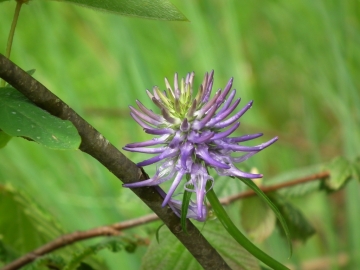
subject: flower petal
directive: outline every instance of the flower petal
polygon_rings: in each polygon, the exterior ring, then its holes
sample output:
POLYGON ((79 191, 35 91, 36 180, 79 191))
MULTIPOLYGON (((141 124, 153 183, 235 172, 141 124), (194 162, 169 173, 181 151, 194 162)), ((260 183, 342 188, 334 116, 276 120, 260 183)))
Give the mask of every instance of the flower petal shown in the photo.
POLYGON ((178 153, 178 149, 172 149, 168 148, 161 154, 157 156, 155 156, 151 158, 138 163, 137 162, 137 166, 141 167, 143 166, 147 166, 151 164, 155 163, 166 158, 176 156, 178 153))
POLYGON ((144 128, 144 131, 149 134, 157 135, 172 134, 174 133, 173 129, 169 128, 155 129, 157 128, 144 128))
POLYGON ((208 165, 221 168, 228 169, 231 167, 227 165, 220 162, 216 160, 211 157, 208 150, 208 146, 204 145, 198 145, 195 151, 196 155, 204 160, 208 165))
POLYGON ((161 153, 165 151, 163 150, 166 150, 166 147, 154 148, 138 147, 134 148, 128 147, 123 147, 122 149, 127 151, 134 152, 139 152, 151 154, 161 153))
POLYGON ((151 146, 164 143, 167 139, 170 136, 167 134, 164 135, 158 138, 154 138, 150 140, 142 142, 128 144, 124 146, 128 148, 140 147, 151 146))
POLYGON ((253 101, 250 101, 245 107, 233 116, 226 120, 222 122, 220 122, 214 125, 215 128, 223 128, 230 125, 236 121, 249 109, 250 109, 253 103, 253 101))
POLYGON ((235 124, 232 127, 227 130, 223 132, 216 133, 211 139, 214 140, 222 139, 222 138, 226 137, 232 133, 239 127, 240 123, 239 122, 235 124))
POLYGON ((246 135, 240 137, 226 138, 222 139, 226 142, 231 143, 237 143, 251 140, 262 136, 264 134, 262 133, 258 133, 254 134, 246 135))
POLYGON ((177 187, 182 179, 183 176, 185 172, 184 170, 180 170, 173 181, 173 182, 168 192, 168 193, 164 199, 163 204, 162 202, 162 207, 164 207, 170 201, 171 197, 175 191, 177 187))

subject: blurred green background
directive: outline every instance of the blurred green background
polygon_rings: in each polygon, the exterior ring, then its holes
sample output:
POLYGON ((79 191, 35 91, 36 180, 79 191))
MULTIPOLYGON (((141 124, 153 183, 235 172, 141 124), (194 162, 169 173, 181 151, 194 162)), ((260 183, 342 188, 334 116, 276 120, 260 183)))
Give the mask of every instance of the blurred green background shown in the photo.
MULTIPOLYGON (((72 107, 119 149, 127 143, 149 139, 129 116, 128 105, 135 105, 136 98, 150 108, 155 109, 144 91, 157 85, 164 89, 164 76, 172 80, 175 71, 181 76, 195 70, 195 85, 199 85, 205 72, 215 69, 214 88, 223 88, 230 77, 234 77, 234 87, 244 106, 250 100, 254 100, 254 107, 243 116, 238 134, 263 132, 264 136, 258 143, 279 135, 277 143, 246 162, 250 166, 256 166, 264 176, 264 181, 282 172, 328 161, 341 154, 352 160, 359 155, 360 123, 360 2, 355 0, 341 1, 284 0, 270 1, 174 1, 190 22, 173 22, 155 21, 124 17, 54 1, 32 1, 22 8, 14 40, 11 59, 25 70, 36 69, 35 77, 72 107)), ((54 151, 15 137, 0 153, 0 183, 10 183, 15 188, 30 194, 34 201, 50 212, 65 233, 122 221, 149 213, 149 209, 130 191, 121 187, 121 183, 97 162, 80 151, 54 151)), ((275 233, 261 245, 268 252, 283 262, 301 266, 305 269, 356 269, 360 264, 360 219, 359 215, 360 193, 358 184, 353 182, 344 189, 331 195, 315 194, 298 201, 298 205, 319 233, 304 243, 296 243, 293 256, 289 260, 285 242, 275 233), (322 260, 322 268, 313 268, 317 260, 322 260), (339 254, 345 258, 345 263, 336 259, 339 254)), ((102 251, 98 255, 110 269, 116 269, 120 262, 127 269, 137 269, 146 248, 140 248, 133 254, 102 251)), ((15 4, 14 0, 0 4, 0 51, 4 53, 15 4)), ((155 230, 160 222, 132 230, 138 235, 146 237, 149 230, 155 230)), ((23 244, 25 253, 48 239, 39 239, 31 244, 23 244)), ((143 161, 144 155, 124 153, 135 162, 143 161)), ((20 226, 18 232, 19 246, 27 229, 20 226)), ((147 173, 152 174, 155 168, 148 168, 147 173)), ((21 225, 21 221, 16 220, 14 226, 21 225)))

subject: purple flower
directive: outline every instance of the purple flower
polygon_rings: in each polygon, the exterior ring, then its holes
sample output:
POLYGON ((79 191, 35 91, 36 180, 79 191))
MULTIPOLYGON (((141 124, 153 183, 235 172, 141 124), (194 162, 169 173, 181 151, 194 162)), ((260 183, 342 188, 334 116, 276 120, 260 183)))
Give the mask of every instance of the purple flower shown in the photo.
POLYGON ((178 216, 181 208, 181 202, 173 199, 174 193, 186 174, 188 181, 182 185, 185 190, 196 193, 196 202, 190 202, 187 217, 202 221, 206 220, 207 210, 204 202, 206 193, 206 185, 209 180, 213 186, 214 179, 208 173, 207 167, 212 167, 220 175, 250 178, 261 178, 262 174, 253 174, 244 172, 238 169, 234 164, 244 161, 253 155, 275 142, 277 137, 257 146, 244 146, 238 144, 262 136, 262 133, 240 136, 242 137, 229 137, 240 125, 239 119, 252 105, 252 100, 239 111, 234 113, 241 99, 235 99, 236 90, 231 90, 233 79, 231 78, 223 90, 218 90, 212 98, 210 97, 212 89, 214 71, 206 73, 203 82, 200 86, 197 95, 193 99, 193 85, 194 73, 190 73, 179 82, 177 74, 174 79, 174 88, 171 87, 167 79, 165 78, 166 90, 162 91, 155 86, 152 93, 147 90, 147 94, 157 107, 161 110, 161 114, 156 114, 151 110, 146 108, 140 101, 136 101, 139 109, 131 108, 131 116, 147 133, 159 136, 148 141, 128 144, 123 149, 128 151, 155 154, 155 156, 139 163, 138 166, 146 166, 154 163, 158 163, 157 171, 153 177, 147 180, 123 185, 125 187, 133 188, 147 186, 157 186, 166 181, 174 179, 167 195, 163 194, 164 200, 162 206, 169 205, 178 216), (241 153, 241 156, 232 156, 233 153, 241 153))

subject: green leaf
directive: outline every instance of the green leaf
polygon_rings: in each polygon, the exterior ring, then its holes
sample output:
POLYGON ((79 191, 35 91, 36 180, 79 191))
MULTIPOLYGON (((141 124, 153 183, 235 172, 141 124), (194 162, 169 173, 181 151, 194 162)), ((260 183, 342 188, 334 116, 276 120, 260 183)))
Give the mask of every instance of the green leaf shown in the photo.
POLYGON ((122 15, 145 18, 150 19, 160 20, 177 21, 187 21, 187 18, 170 2, 166 0, 58 0, 60 1, 78 4, 85 7, 93 8, 99 10, 113 12, 122 15))
POLYGON ((104 249, 108 249, 113 252, 118 252, 125 249, 126 251, 131 250, 131 252, 133 252, 135 244, 124 237, 119 236, 121 237, 112 237, 108 238, 103 241, 85 248, 73 255, 71 259, 63 269, 64 270, 73 270, 78 269, 78 267, 82 265, 84 260, 88 257, 95 254, 104 249))
POLYGON ((12 137, 12 136, 9 135, 2 131, 0 131, 0 148, 1 148, 5 147, 12 137))
POLYGON ((0 224, 0 234, 5 245, 10 248, 18 252, 23 253, 28 252, 32 250, 62 234, 64 232, 53 218, 52 215, 46 212, 38 205, 23 191, 17 190, 10 185, 0 185, 0 211, 1 215, 0 224))
POLYGON ((42 256, 40 257, 30 264, 29 264, 22 268, 24 270, 37 270, 56 269, 63 269, 66 263, 63 257, 53 254, 47 254, 49 255, 42 256))
POLYGON ((9 1, 11 0, 0 0, 0 4, 2 2, 9 1))
MULTIPOLYGON (((288 270, 288 268, 264 252, 256 246, 241 233, 241 232, 234 224, 227 214, 225 210, 221 204, 213 189, 210 189, 206 195, 218 219, 222 224, 224 228, 233 238, 237 242, 250 253, 265 264, 275 269, 282 270, 288 270)), ((207 186, 211 184, 209 183, 207 186)))
POLYGON ((0 90, 0 129, 9 135, 28 138, 51 149, 63 150, 72 149, 76 149, 80 146, 81 139, 76 129, 70 121, 60 119, 43 110, 35 105, 19 92, 15 89, 10 87, 5 87, 0 90))
POLYGON ((186 220, 188 218, 186 218, 191 197, 192 193, 186 190, 184 190, 182 205, 181 214, 181 224, 182 230, 186 233, 187 233, 186 220))
POLYGON ((251 180, 246 178, 238 177, 238 178, 254 191, 273 211, 278 219, 282 227, 287 239, 289 245, 290 253, 291 255, 292 253, 292 248, 290 236, 290 233, 285 220, 278 209, 275 205, 269 198, 269 197, 265 195, 263 191, 259 189, 259 187, 251 180))
MULTIPOLYGON (((142 264, 141 269, 150 269, 165 270, 170 269, 174 270, 193 269, 191 270, 203 269, 200 265, 189 252, 168 229, 164 227, 160 232, 159 231, 162 241, 160 245, 156 241, 152 241, 147 251, 142 260, 142 264)), ((217 250, 232 269, 260 270, 257 260, 234 240, 223 227, 220 222, 216 220, 217 221, 208 221, 203 228, 199 228, 205 237, 216 250, 217 250)), ((204 224, 197 224, 202 227, 204 224)))
POLYGON ((360 182, 360 157, 358 157, 358 159, 357 157, 353 163, 353 169, 352 173, 355 178, 360 182))
POLYGON ((275 227, 276 222, 276 218, 274 213, 271 209, 263 200, 258 197, 251 197, 253 198, 243 199, 240 210, 241 220, 241 224, 243 228, 247 233, 250 239, 256 242, 261 242, 267 238, 271 234, 275 227))
POLYGON ((272 200, 278 208, 285 220, 288 226, 292 240, 297 240, 306 241, 310 237, 316 232, 314 228, 308 221, 304 216, 301 211, 291 204, 278 196, 272 195, 271 198, 272 200))
POLYGON ((353 169, 351 164, 346 158, 342 157, 335 157, 325 168, 325 170, 329 171, 330 175, 324 182, 324 187, 332 191, 335 191, 341 188, 345 183, 347 181, 352 177, 353 169))
MULTIPOLYGON (((5 244, 0 238, 0 262, 4 263, 5 264, 6 264, 14 260, 20 256, 22 254, 17 253, 14 249, 12 249, 6 245, 5 244)), ((1 263, 0 264, 1 267, 1 263)))

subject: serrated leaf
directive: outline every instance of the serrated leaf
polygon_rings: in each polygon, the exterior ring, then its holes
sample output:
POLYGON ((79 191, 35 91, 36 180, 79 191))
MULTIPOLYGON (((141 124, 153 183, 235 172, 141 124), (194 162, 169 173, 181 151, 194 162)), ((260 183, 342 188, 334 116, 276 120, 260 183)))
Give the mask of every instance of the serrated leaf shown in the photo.
POLYGON ((78 269, 78 268, 83 262, 86 258, 94 254, 95 254, 104 249, 108 249, 113 252, 118 252, 124 249, 127 250, 128 245, 136 245, 130 241, 123 237, 110 237, 112 238, 108 238, 103 241, 93 245, 85 247, 85 248, 73 255, 71 259, 63 269, 64 270, 73 270, 78 269))
POLYGON ((49 255, 42 256, 40 257, 30 264, 28 264, 21 269, 24 270, 45 270, 50 268, 53 269, 62 269, 65 265, 65 261, 63 257, 58 255, 52 254, 47 254, 49 255))
POLYGON ((345 183, 348 180, 352 177, 352 173, 353 171, 351 163, 345 158, 343 157, 336 157, 327 165, 325 169, 330 172, 330 177, 327 178, 324 182, 325 187, 330 190, 333 191, 340 189, 345 183))
POLYGON ((9 135, 2 131, 0 131, 0 148, 1 148, 5 147, 12 137, 12 136, 9 135))
POLYGON ((240 210, 241 220, 241 224, 244 229, 247 233, 250 239, 256 242, 261 242, 270 236, 275 227, 276 221, 275 215, 271 209, 263 200, 258 197, 251 197, 253 198, 243 199, 240 210))
MULTIPOLYGON (((170 269, 174 270, 193 269, 191 270, 203 269, 200 265, 189 252, 168 229, 164 227, 159 233, 162 240, 160 245, 156 241, 152 241, 142 261, 141 269, 150 269, 165 270, 170 269)), ((209 242, 221 255, 230 267, 232 269, 260 270, 260 268, 256 259, 236 242, 227 232, 223 227, 220 222, 216 220, 216 221, 207 222, 203 228, 201 223, 199 228, 201 232, 209 242)))
POLYGON ((49 148, 59 150, 78 149, 81 139, 74 125, 69 121, 55 117, 35 105, 19 92, 16 89, 9 87, 0 89, 0 129, 9 135, 19 137, 25 137, 30 139, 49 148))
POLYGON ((309 223, 300 210, 287 201, 284 200, 277 196, 273 195, 271 197, 273 201, 283 216, 288 226, 292 240, 297 240, 306 241, 310 237, 316 232, 313 226, 309 223))
POLYGON ((0 232, 1 232, 4 244, 20 253, 24 253, 34 249, 63 233, 63 231, 58 224, 49 213, 47 213, 38 205, 23 191, 17 190, 10 185, 2 185, 0 188, 0 211, 1 215, 0 222, 0 232))
POLYGON ((60 1, 72 3, 87 7, 105 11, 113 12, 121 15, 139 17, 143 18, 160 20, 177 21, 186 21, 187 19, 172 3, 167 0, 58 0, 60 1))

